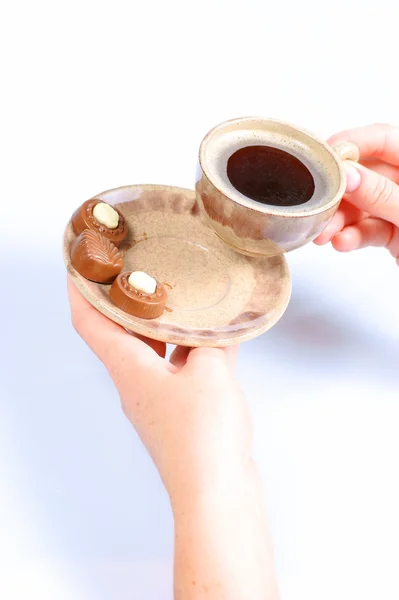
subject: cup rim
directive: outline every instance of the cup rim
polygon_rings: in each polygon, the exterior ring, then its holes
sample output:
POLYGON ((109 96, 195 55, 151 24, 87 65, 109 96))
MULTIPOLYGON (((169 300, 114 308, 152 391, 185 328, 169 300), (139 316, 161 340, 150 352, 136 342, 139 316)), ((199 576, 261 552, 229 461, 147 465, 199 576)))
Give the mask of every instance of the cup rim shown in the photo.
POLYGON ((230 200, 236 204, 255 211, 265 214, 273 215, 285 218, 303 218, 316 215, 321 214, 333 208, 336 204, 340 202, 344 194, 346 187, 346 174, 343 164, 343 160, 335 150, 325 141, 306 129, 293 124, 287 121, 273 118, 265 117, 248 116, 227 120, 213 127, 205 136, 200 144, 199 153, 199 164, 204 174, 213 187, 230 200), (205 165, 205 157, 206 147, 211 137, 218 131, 229 125, 253 121, 260 121, 279 124, 283 126, 292 128, 310 137, 327 151, 337 165, 340 177, 340 183, 337 191, 333 198, 326 204, 305 212, 296 210, 294 206, 289 212, 279 210, 279 207, 268 205, 264 205, 244 196, 240 199, 234 198, 227 192, 221 189, 213 182, 205 165))

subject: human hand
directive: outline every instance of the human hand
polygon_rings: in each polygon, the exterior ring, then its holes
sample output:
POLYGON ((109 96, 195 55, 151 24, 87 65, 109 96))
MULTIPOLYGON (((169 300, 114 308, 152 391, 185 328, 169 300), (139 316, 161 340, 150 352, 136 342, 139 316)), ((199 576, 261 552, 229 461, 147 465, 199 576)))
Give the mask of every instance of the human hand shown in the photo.
POLYGON ((332 145, 346 141, 354 142, 358 146, 360 153, 360 165, 346 160, 345 165, 347 173, 347 187, 345 195, 336 214, 326 228, 315 240, 315 244, 322 245, 330 242, 337 251, 345 252, 369 246, 382 246, 388 249, 399 264, 399 128, 387 125, 373 125, 350 130, 335 135, 328 141, 332 145))
POLYGON ((68 290, 74 327, 107 368, 119 392, 124 412, 132 423, 152 457, 171 498, 175 527, 174 599, 196 600, 205 596, 211 600, 240 600, 244 598, 278 600, 278 593, 269 534, 266 521, 259 475, 251 458, 252 430, 248 408, 234 375, 237 349, 198 349, 176 348, 169 363, 165 358, 166 344, 150 340, 138 339, 102 315, 83 298, 68 277, 68 290))
POLYGON ((101 314, 84 299, 68 277, 68 288, 73 326, 107 368, 119 392, 123 410, 135 428, 154 461, 173 502, 184 494, 196 494, 204 486, 210 486, 217 481, 219 486, 237 477, 239 469, 243 469, 250 455, 252 434, 248 407, 234 375, 237 348, 191 350, 180 346, 173 352, 170 362, 165 359, 166 345, 158 341, 140 339, 128 333, 122 328, 101 314))

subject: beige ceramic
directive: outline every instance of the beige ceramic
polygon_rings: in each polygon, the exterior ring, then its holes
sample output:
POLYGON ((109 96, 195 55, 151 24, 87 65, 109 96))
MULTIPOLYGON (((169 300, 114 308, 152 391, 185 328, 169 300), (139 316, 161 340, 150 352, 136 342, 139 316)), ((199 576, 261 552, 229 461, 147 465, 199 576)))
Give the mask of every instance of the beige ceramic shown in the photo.
POLYGON ((124 269, 145 271, 167 285, 168 291, 167 309, 161 317, 153 320, 145 320, 131 316, 116 307, 109 298, 110 286, 91 282, 79 275, 71 265, 69 249, 75 236, 70 223, 66 230, 64 240, 64 257, 67 268, 78 288, 90 303, 105 315, 129 330, 142 335, 174 344, 190 346, 224 346, 245 341, 261 334, 274 325, 282 315, 288 303, 291 289, 289 271, 284 256, 251 258, 236 252, 216 236, 200 219, 195 192, 174 187, 150 185, 135 185, 106 191, 95 197, 118 207, 129 225, 129 234, 121 249, 124 254, 124 269))
POLYGON ((199 154, 199 164, 196 181, 197 200, 206 221, 220 238, 242 253, 253 256, 273 256, 301 247, 315 238, 326 226, 336 211, 345 189, 346 179, 343 161, 347 159, 358 161, 359 155, 357 147, 351 143, 340 145, 334 149, 308 132, 287 123, 271 119, 248 117, 228 121, 212 129, 202 141, 199 154), (301 205, 292 207, 280 207, 262 204, 248 198, 236 190, 229 181, 226 170, 228 158, 239 149, 250 145, 265 145, 285 150, 301 160, 311 172, 315 183, 315 190, 311 200, 301 205))

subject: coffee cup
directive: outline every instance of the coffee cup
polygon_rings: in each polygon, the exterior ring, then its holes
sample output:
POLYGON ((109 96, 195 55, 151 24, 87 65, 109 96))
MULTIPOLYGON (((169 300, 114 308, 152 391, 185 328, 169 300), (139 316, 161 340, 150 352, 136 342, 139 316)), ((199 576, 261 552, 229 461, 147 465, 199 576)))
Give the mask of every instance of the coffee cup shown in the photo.
POLYGON ((322 232, 334 215, 344 194, 346 185, 345 160, 358 161, 359 151, 356 145, 350 142, 331 147, 325 142, 303 129, 282 121, 266 118, 244 117, 225 122, 213 128, 205 137, 200 145, 196 182, 197 201, 205 221, 222 240, 239 252, 251 256, 272 256, 299 248, 313 240, 322 232))

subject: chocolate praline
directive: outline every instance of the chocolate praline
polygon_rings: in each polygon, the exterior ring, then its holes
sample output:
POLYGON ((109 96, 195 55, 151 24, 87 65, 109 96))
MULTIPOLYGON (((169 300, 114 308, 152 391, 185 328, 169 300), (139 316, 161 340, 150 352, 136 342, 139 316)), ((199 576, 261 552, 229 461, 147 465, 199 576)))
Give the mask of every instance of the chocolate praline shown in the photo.
POLYGON ((119 220, 118 227, 112 229, 100 223, 93 215, 93 210, 96 205, 103 202, 102 200, 94 198, 87 201, 80 206, 74 213, 71 220, 73 229, 76 235, 79 235, 84 229, 89 229, 97 232, 109 240, 118 247, 122 244, 126 237, 128 232, 128 227, 125 219, 121 213, 116 207, 111 207, 119 214, 119 220))
POLYGON ((87 279, 99 283, 111 283, 122 270, 124 262, 122 254, 113 243, 98 232, 86 228, 71 244, 70 251, 71 263, 78 273, 87 279))
POLYGON ((159 317, 164 311, 167 298, 167 293, 165 288, 161 283, 157 282, 156 291, 152 294, 147 294, 131 286, 128 281, 131 272, 124 272, 117 276, 110 289, 110 297, 114 304, 124 311, 132 315, 145 319, 151 319, 159 317))

